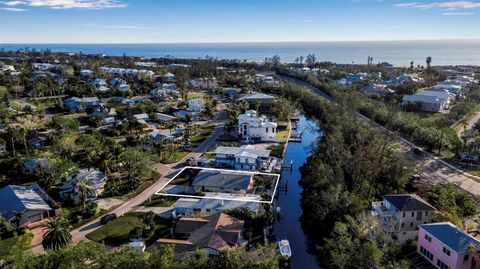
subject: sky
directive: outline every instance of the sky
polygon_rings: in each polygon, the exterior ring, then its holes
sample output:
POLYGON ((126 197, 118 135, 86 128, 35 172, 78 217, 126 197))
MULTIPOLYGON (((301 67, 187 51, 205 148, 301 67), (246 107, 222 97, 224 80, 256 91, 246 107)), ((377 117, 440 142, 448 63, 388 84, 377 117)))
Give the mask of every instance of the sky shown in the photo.
POLYGON ((480 1, 446 1, 436 0, 430 1, 408 0, 95 0, 0 0, 0 43, 196 43, 231 42, 353 41, 403 40, 460 39, 480 39, 480 1))

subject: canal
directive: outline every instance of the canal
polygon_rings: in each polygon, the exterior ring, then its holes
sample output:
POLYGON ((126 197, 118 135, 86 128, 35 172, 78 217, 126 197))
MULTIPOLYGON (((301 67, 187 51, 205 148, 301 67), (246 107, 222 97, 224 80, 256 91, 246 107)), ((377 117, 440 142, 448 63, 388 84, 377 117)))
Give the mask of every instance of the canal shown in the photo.
POLYGON ((302 209, 300 203, 302 189, 299 184, 301 177, 299 169, 305 162, 307 157, 311 155, 312 146, 320 134, 316 127, 316 122, 308 119, 302 115, 298 124, 298 130, 302 132, 302 139, 301 143, 288 143, 284 158, 285 164, 290 164, 290 161, 293 161, 293 167, 292 171, 286 170, 282 172, 282 183, 287 183, 288 191, 280 191, 278 195, 277 204, 281 209, 280 220, 275 223, 273 229, 278 240, 284 239, 288 239, 291 247, 292 255, 290 262, 291 268, 295 269, 298 268, 306 269, 315 268, 320 268, 317 264, 314 256, 307 252, 307 239, 302 230, 300 220, 302 213, 302 209))

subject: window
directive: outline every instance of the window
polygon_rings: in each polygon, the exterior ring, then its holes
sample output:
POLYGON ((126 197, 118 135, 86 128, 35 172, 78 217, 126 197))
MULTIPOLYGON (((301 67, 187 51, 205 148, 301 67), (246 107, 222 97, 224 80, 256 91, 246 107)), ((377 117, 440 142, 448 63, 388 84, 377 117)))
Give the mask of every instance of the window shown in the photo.
POLYGON ((413 227, 413 222, 410 222, 410 227, 413 227))
POLYGON ((425 211, 425 216, 428 216, 428 211, 425 211))
POLYGON ((268 127, 266 127, 266 133, 268 133, 268 127))
POLYGON ((401 228, 404 228, 404 223, 402 223, 401 226, 401 228))
POLYGON ((450 256, 451 253, 450 250, 445 247, 443 247, 443 251, 442 249, 443 253, 444 253, 448 256, 450 256))
POLYGON ((411 215, 413 218, 415 214, 415 212, 412 212, 411 215))
POLYGON ((433 254, 426 249, 422 246, 420 246, 420 253, 431 261, 433 261, 433 254))
POLYGON ((429 235, 425 234, 424 239, 425 237, 425 241, 426 240, 429 242, 431 242, 431 238, 432 239, 429 235))
POLYGON ((441 269, 450 269, 446 264, 439 259, 437 259, 437 266, 441 269))
POLYGON ((405 212, 403 212, 403 216, 401 217, 405 217, 405 212))
POLYGON ((464 262, 467 261, 468 261, 469 257, 469 255, 464 255, 464 262))

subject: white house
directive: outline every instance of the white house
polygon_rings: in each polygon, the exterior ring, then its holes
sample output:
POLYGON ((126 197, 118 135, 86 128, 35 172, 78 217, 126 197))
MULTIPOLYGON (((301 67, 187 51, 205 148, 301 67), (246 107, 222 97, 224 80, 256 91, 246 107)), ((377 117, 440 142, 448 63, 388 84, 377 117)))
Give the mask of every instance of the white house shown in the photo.
POLYGON ((404 107, 409 106, 414 109, 429 112, 439 112, 448 109, 449 104, 450 100, 448 93, 437 91, 423 91, 421 95, 418 93, 414 95, 404 95, 401 105, 404 107))
POLYGON ((202 98, 197 98, 195 99, 188 100, 189 110, 189 111, 194 112, 199 112, 197 113, 203 112, 205 108, 205 104, 202 98))
POLYGON ((92 77, 94 73, 92 70, 90 70, 84 69, 86 70, 81 70, 80 72, 80 76, 85 77, 92 77))
POLYGON ((0 71, 15 71, 15 67, 11 65, 4 65, 0 67, 0 71))
POLYGON ((265 117, 258 117, 256 110, 247 110, 245 113, 238 116, 238 134, 240 138, 248 140, 270 140, 275 139, 277 124, 278 123, 270 121, 265 117))
POLYGON ((76 202, 80 202, 80 198, 78 192, 76 188, 77 185, 86 180, 88 181, 87 185, 89 190, 88 191, 88 199, 95 199, 103 193, 106 181, 106 177, 104 173, 98 170, 81 169, 77 174, 73 176, 59 189, 59 193, 60 197, 64 200, 76 202))
POLYGON ((394 93, 395 91, 387 87, 387 85, 383 84, 379 84, 373 83, 364 89, 365 94, 370 97, 379 97, 389 95, 394 93))

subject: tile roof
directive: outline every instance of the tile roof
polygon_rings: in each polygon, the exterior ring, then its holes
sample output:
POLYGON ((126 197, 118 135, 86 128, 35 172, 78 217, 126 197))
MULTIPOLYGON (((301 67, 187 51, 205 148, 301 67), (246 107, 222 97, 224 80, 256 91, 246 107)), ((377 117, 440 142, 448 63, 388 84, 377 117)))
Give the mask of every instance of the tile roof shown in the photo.
POLYGON ((243 230, 244 222, 228 215, 223 213, 219 213, 214 215, 202 218, 200 221, 194 220, 190 218, 181 218, 178 222, 185 222, 182 226, 187 227, 186 221, 195 223, 189 227, 193 228, 189 231, 185 230, 184 231, 192 233, 187 240, 192 243, 191 245, 181 244, 176 245, 175 250, 177 252, 191 251, 200 248, 210 248, 218 250, 229 249, 238 245, 242 230, 243 230))

